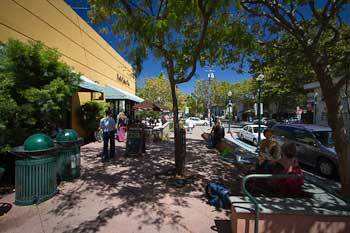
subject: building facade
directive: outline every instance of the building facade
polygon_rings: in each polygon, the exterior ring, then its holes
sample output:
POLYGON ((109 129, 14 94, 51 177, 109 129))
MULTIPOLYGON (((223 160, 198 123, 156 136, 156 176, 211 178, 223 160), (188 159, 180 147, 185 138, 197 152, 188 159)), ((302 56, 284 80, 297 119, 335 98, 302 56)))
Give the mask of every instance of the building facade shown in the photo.
POLYGON ((71 125, 73 129, 77 130, 79 134, 84 134, 83 128, 79 123, 78 111, 81 105, 91 100, 100 100, 109 102, 111 106, 116 112, 121 111, 131 113, 131 108, 134 103, 142 101, 142 99, 135 96, 136 86, 136 82, 132 67, 92 28, 62 0, 1 0, 0 5, 0 41, 4 42, 11 38, 18 39, 24 42, 31 41, 40 41, 48 47, 57 49, 62 56, 61 60, 71 66, 77 72, 83 74, 81 88, 72 98, 71 125))
MULTIPOLYGON (((313 120, 314 124, 325 126, 328 126, 328 112, 321 89, 319 82, 313 82, 308 84, 304 85, 304 89, 308 91, 307 98, 307 106, 308 110, 313 112, 313 120)), ((347 134, 350 134, 350 87, 348 88, 343 88, 340 93, 341 103, 341 110, 340 110, 343 115, 344 120, 344 124, 347 134)))

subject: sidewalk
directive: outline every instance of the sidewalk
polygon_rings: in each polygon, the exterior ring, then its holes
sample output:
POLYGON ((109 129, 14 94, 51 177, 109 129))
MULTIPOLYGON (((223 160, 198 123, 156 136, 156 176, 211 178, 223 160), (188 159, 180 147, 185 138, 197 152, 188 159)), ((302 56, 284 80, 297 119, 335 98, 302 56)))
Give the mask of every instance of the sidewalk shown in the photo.
MULTIPOLYGON (((172 176, 162 175, 157 175, 174 167, 174 146, 172 141, 155 144, 147 147, 147 155, 137 158, 124 158, 125 143, 117 143, 117 157, 114 161, 103 164, 97 156, 102 148, 102 144, 92 143, 81 147, 82 167, 82 176, 73 182, 67 182, 60 186, 59 194, 47 201, 37 206, 13 206, 10 212, 4 217, 0 219, 1 232, 17 233, 24 232, 28 233, 35 232, 63 232, 67 233, 80 232, 170 232, 217 232, 226 233, 230 232, 229 211, 220 211, 208 205, 204 193, 204 187, 210 180, 218 180, 223 182, 233 190, 239 191, 239 177, 233 165, 224 162, 219 159, 216 150, 207 149, 206 144, 200 136, 204 129, 203 127, 196 127, 192 134, 187 134, 187 158, 186 166, 188 174, 192 177, 191 182, 183 188, 176 188, 172 176)), ((14 192, 2 198, 0 202, 14 203, 14 192)))

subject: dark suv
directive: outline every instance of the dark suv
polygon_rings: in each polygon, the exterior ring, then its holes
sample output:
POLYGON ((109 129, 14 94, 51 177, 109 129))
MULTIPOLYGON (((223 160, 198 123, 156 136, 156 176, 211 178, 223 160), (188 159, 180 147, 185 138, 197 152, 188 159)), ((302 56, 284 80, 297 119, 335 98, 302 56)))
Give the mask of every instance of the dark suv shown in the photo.
POLYGON ((338 168, 338 158, 334 148, 334 142, 332 136, 332 132, 330 128, 316 125, 298 124, 277 124, 272 128, 272 132, 279 144, 281 145, 287 141, 296 143, 297 149, 297 157, 300 163, 303 163, 317 168, 322 175, 326 176, 330 176, 334 175, 338 168))

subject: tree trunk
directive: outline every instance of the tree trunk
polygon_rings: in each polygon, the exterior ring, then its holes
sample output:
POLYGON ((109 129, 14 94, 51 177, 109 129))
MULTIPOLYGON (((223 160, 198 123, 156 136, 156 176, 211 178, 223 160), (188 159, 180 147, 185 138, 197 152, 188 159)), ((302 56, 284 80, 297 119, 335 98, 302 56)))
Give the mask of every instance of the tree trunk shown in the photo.
POLYGON ((172 81, 170 81, 171 90, 173 106, 174 119, 173 117, 174 123, 174 139, 175 147, 175 165, 176 175, 178 176, 182 176, 184 175, 185 165, 185 158, 186 152, 185 154, 182 147, 182 143, 180 133, 180 128, 178 116, 178 103, 176 93, 176 84, 172 81))
POLYGON ((350 145, 346 143, 344 121, 343 116, 340 110, 341 105, 340 96, 340 90, 336 89, 331 77, 324 72, 321 72, 325 69, 318 67, 316 74, 321 86, 322 94, 324 98, 327 108, 328 114, 328 123, 332 130, 335 143, 335 148, 338 156, 339 166, 339 173, 341 182, 342 190, 342 194, 346 199, 350 199, 350 145))

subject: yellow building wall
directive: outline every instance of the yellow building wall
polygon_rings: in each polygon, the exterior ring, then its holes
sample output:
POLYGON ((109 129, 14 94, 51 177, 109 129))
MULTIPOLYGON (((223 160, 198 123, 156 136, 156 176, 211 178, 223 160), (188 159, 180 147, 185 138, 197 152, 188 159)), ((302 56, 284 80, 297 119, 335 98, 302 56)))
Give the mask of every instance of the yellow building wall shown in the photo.
MULTIPOLYGON (((109 84, 135 95, 136 87, 136 81, 133 75, 132 67, 92 28, 62 0, 0 0, 0 41, 6 41, 10 38, 15 38, 22 41, 35 40, 43 42, 47 47, 56 48, 62 56, 62 61, 73 67, 76 71, 81 73, 90 79, 97 82, 103 87, 107 84, 109 84), (121 75, 128 83, 127 85, 116 78, 121 75)), ((81 105, 91 100, 91 94, 79 92, 72 97, 72 126, 80 135, 84 135, 83 127, 79 125, 79 121, 77 111, 81 105)))

